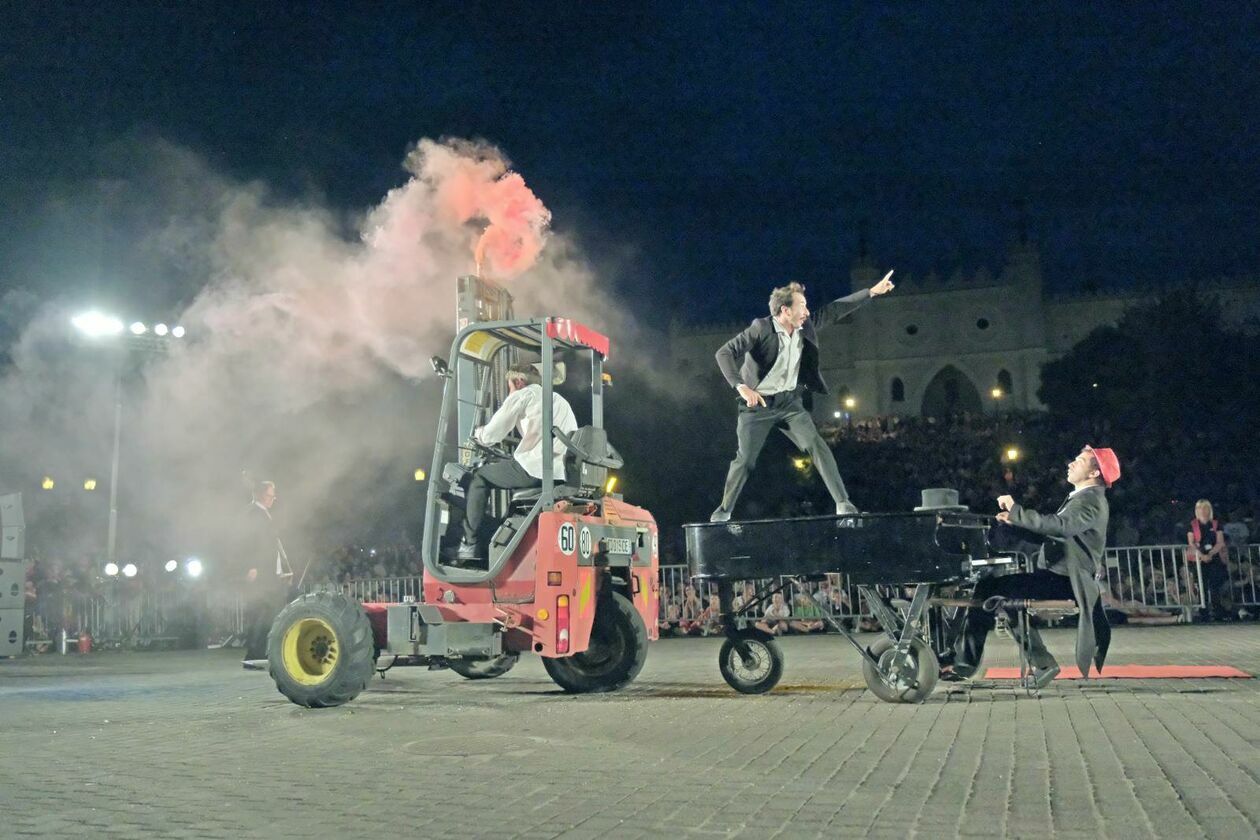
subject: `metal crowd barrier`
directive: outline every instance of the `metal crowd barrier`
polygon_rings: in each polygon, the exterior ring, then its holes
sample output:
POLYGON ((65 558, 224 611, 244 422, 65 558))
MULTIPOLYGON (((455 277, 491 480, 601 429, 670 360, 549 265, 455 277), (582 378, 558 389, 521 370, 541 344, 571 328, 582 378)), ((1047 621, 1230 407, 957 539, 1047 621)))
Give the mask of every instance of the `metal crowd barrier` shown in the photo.
MULTIPOLYGON (((139 582, 117 581, 89 593, 60 592, 40 593, 32 608, 33 648, 49 645, 63 627, 71 637, 87 631, 97 647, 167 647, 192 638, 218 643, 242 632, 244 611, 239 595, 194 587, 149 589, 139 582)), ((1112 604, 1120 608, 1188 614, 1205 606, 1204 574, 1200 564, 1188 560, 1186 546, 1166 545, 1109 548, 1100 581, 1112 604)), ((660 619, 661 623, 696 622, 716 590, 710 585, 694 586, 686 565, 661 565, 660 619)), ((825 582, 809 581, 794 587, 793 600, 803 594, 837 617, 860 621, 874 618, 857 588, 838 575, 829 575, 825 582)), ((421 598, 422 578, 417 575, 307 585, 306 592, 339 591, 361 601, 401 601, 421 598)), ((1230 588, 1235 608, 1260 608, 1260 545, 1253 544, 1229 549, 1230 588)), ((895 587, 880 587, 881 594, 893 598, 902 597, 895 587)))
POLYGON ((362 602, 383 602, 400 603, 410 598, 418 602, 421 598, 422 584, 422 576, 405 576, 377 579, 362 579, 339 583, 321 583, 307 584, 306 593, 322 591, 340 591, 362 602))

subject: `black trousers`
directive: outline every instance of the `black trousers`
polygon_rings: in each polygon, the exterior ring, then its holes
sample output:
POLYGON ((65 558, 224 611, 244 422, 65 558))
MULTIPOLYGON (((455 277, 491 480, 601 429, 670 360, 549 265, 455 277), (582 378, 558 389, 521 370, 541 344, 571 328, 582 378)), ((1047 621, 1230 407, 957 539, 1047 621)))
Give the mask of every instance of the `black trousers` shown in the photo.
MULTIPOLYGON (((973 599, 980 602, 996 594, 1010 598, 1050 600, 1075 600, 1070 579, 1045 569, 1040 569, 1033 572, 991 576, 981 579, 975 587, 973 599)), ((966 611, 960 635, 955 646, 955 672, 969 677, 980 666, 987 635, 995 626, 997 616, 978 607, 972 607, 966 611)), ((1030 662, 1034 667, 1045 668, 1057 664, 1053 656, 1049 653, 1035 628, 1029 628, 1029 641, 1030 662)), ((1012 620, 1012 628, 1018 624, 1012 620)))
POLYGON ((512 489, 520 489, 542 485, 541 481, 531 475, 513 458, 507 458, 484 466, 474 472, 466 492, 466 503, 463 527, 465 541, 471 543, 476 541, 478 533, 486 514, 487 501, 491 488, 512 489))
POLYGON ((245 652, 243 658, 247 660, 268 659, 267 644, 269 631, 277 615, 290 600, 288 589, 269 586, 246 591, 244 602, 244 620, 245 652))
POLYGON ((767 398, 767 407, 749 408, 741 399, 737 419, 737 452, 728 469, 720 509, 727 512, 732 512, 771 430, 782 425, 785 433, 797 447, 811 456, 814 465, 836 504, 848 501, 848 494, 830 448, 820 435, 809 412, 805 410, 799 390, 788 392, 782 392, 767 398))
POLYGON ((1233 610, 1232 588, 1228 568, 1224 562, 1218 558, 1214 558, 1212 562, 1203 564, 1202 570, 1204 586, 1204 602, 1208 616, 1214 619, 1218 619, 1228 616, 1233 610))

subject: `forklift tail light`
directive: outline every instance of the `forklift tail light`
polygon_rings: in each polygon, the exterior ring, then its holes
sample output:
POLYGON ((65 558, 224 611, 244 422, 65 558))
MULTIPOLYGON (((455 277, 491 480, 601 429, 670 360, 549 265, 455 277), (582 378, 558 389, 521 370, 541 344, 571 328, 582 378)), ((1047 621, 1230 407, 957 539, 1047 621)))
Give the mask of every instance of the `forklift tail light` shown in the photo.
POLYGON ((558 654, 568 654, 570 647, 570 623, 569 596, 559 596, 557 600, 556 611, 557 638, 556 643, 556 649, 558 654))

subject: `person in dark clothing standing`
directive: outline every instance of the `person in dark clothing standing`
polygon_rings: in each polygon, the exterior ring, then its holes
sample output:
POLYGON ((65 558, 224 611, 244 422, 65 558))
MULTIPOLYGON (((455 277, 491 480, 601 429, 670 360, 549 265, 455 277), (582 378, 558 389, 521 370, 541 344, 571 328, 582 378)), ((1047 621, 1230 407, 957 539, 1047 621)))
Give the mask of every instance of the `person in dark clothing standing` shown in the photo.
MULTIPOLYGON (((1120 477, 1120 464, 1112 449, 1085 447, 1067 467, 1067 480, 1074 488, 1055 514, 1042 514, 1023 508, 1008 494, 996 500, 1001 510, 996 520, 1042 538, 1039 567, 1034 572, 999 575, 979 580, 972 599, 979 604, 996 595, 1014 599, 1074 600, 1080 610, 1075 658, 1083 676, 1088 677, 1091 660, 1101 672, 1111 637, 1095 574, 1103 567, 1109 511, 1105 490, 1120 477)), ((951 668, 942 672, 945 678, 967 678, 973 676, 980 666, 987 634, 995 626, 995 615, 978 606, 967 609, 951 668)), ((1030 628, 1029 646, 1033 685, 1044 688, 1060 671, 1058 663, 1046 649, 1036 628, 1030 628)))
POLYGON ((287 600, 293 575, 273 521, 271 511, 277 497, 275 485, 271 480, 254 483, 251 504, 246 508, 239 564, 242 571, 238 582, 243 588, 246 651, 242 665, 248 670, 263 670, 266 664, 268 633, 276 615, 287 600))
POLYGON ((1186 535, 1189 546, 1187 553, 1188 567, 1193 575, 1194 566, 1188 564, 1196 563, 1200 566, 1204 607, 1201 619, 1222 621, 1231 615, 1233 605, 1231 587, 1227 562, 1227 546, 1219 522, 1215 519, 1211 501, 1201 498, 1195 504, 1195 516, 1186 535))
POLYGON ((729 521, 737 501, 771 430, 779 426, 798 448, 808 453, 833 499, 838 516, 858 512, 850 500, 829 446, 820 436, 802 398, 805 391, 826 394, 828 390, 819 370, 819 349, 816 328, 836 324, 868 300, 893 290, 890 271, 878 284, 824 305, 816 318, 811 320, 803 285, 795 282, 773 290, 769 300, 770 316, 757 319, 718 350, 715 357, 722 374, 739 396, 737 423, 737 452, 729 467, 720 504, 709 520, 715 522, 729 521))

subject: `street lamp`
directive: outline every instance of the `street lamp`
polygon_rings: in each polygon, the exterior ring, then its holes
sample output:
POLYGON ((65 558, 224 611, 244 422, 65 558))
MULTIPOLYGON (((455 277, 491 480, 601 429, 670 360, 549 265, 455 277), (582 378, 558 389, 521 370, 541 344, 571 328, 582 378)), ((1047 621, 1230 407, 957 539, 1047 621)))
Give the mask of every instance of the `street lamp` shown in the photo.
POLYGON ((1004 454, 1007 461, 1012 463, 1018 461, 1021 455, 1020 450, 1014 446, 1010 446, 1006 449, 1004 454))
POLYGON ((991 389, 991 395, 994 400, 998 400, 1003 399, 1004 393, 1001 387, 996 387, 996 386, 991 389))
POLYGON ((857 401, 855 397, 851 396, 846 396, 843 400, 843 404, 846 410, 848 421, 848 432, 851 437, 853 430, 853 413, 857 405, 857 401))
MULTIPOLYGON (((135 321, 127 328, 121 318, 93 310, 71 317, 71 323, 82 335, 91 340, 116 338, 129 329, 132 338, 124 345, 125 349, 133 349, 151 352, 160 352, 165 349, 162 343, 146 338, 147 328, 143 322, 135 321)), ((115 375, 114 428, 110 485, 110 507, 107 542, 107 569, 113 565, 116 574, 117 495, 122 411, 122 365, 118 364, 115 375)), ((159 323, 153 330, 158 336, 166 336, 167 326, 159 323)), ((45 489, 52 489, 52 478, 45 478, 45 489)), ((183 327, 176 327, 181 337, 184 333, 183 327)))
POLYGON ((90 338, 94 338, 110 336, 115 336, 123 331, 123 324, 121 320, 113 316, 106 315, 96 310, 92 310, 80 314, 72 318, 73 325, 84 334, 90 338))

